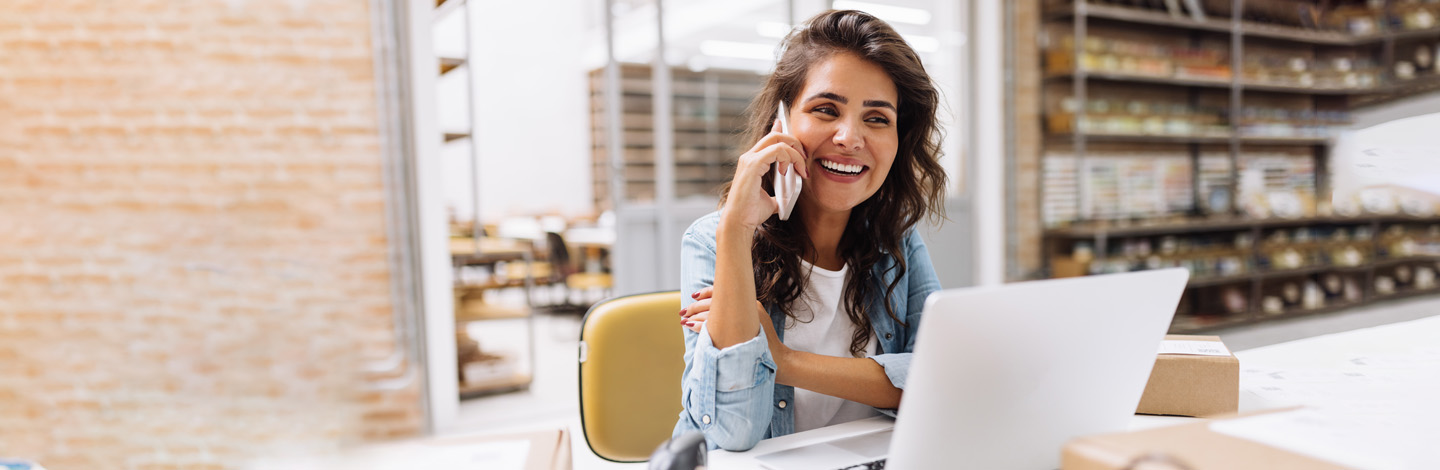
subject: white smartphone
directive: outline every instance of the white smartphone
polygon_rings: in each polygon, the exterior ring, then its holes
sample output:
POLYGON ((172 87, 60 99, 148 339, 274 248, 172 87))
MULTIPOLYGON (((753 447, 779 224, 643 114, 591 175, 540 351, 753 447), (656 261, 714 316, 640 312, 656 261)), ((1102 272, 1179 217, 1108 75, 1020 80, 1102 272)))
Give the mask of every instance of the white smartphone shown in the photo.
MULTIPOLYGON (((775 166, 777 172, 774 181, 774 189, 775 199, 779 208, 779 217, 782 221, 788 219, 797 200, 803 184, 800 175, 795 171, 793 163, 788 164, 785 174, 781 175, 779 171, 778 161, 775 166)), ((788 122, 788 117, 785 104, 782 100, 778 106, 778 118, 781 128, 781 133, 791 135, 788 122)))

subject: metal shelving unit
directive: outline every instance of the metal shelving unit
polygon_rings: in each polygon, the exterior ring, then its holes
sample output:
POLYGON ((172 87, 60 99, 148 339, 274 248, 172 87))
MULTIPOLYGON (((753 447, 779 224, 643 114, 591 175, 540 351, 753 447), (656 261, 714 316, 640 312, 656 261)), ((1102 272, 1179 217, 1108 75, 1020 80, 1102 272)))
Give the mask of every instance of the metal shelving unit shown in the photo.
MULTIPOLYGON (((762 77, 752 72, 710 69, 700 73, 677 67, 670 71, 673 131, 676 196, 682 198, 711 193, 733 175, 732 158, 743 151, 731 130, 738 127, 746 108, 761 85, 762 77)), ((652 65, 623 64, 618 67, 620 72, 621 167, 625 199, 633 201, 652 200, 657 193, 657 172, 653 111, 652 65)), ((603 70, 591 71, 594 198, 597 207, 608 207, 611 201, 610 182, 613 166, 607 154, 609 150, 603 70)))
MULTIPOLYGON (((1197 332, 1270 319, 1334 311, 1377 300, 1440 292, 1436 289, 1380 294, 1373 287, 1377 270, 1403 263, 1440 261, 1440 257, 1383 258, 1378 235, 1381 224, 1412 222, 1437 223, 1440 218, 1386 217, 1319 217, 1257 220, 1244 217, 1238 207, 1239 166, 1244 146, 1285 146, 1309 148, 1313 158, 1315 199, 1328 199, 1327 161, 1330 143, 1327 138, 1246 136, 1241 111, 1249 93, 1309 96, 1312 108, 1324 100, 1330 107, 1341 101, 1347 109, 1407 96, 1414 93, 1440 89, 1440 76, 1401 81, 1383 72, 1379 84, 1366 88, 1312 87, 1245 80, 1245 42, 1250 38, 1288 43, 1307 50, 1318 47, 1378 47, 1384 51, 1381 71, 1393 70, 1395 40, 1440 35, 1440 28, 1408 31, 1381 30, 1371 35, 1356 35, 1244 21, 1238 13, 1231 17, 1199 20, 1156 11, 1076 0, 1071 2, 1048 2, 1041 21, 1070 23, 1074 56, 1064 68, 1046 70, 1040 79, 1046 83, 1069 85, 1069 94, 1078 104, 1070 115, 1072 132, 1046 134, 1045 147, 1069 145, 1075 157, 1078 220, 1068 227, 1046 230, 1043 237, 1045 258, 1056 257, 1063 247, 1081 239, 1093 244, 1096 261, 1104 262, 1110 242, 1121 239, 1211 233, 1247 233, 1254 242, 1247 253, 1252 266, 1261 257, 1259 239, 1268 230, 1302 227, 1369 226, 1373 235, 1370 258, 1358 266, 1315 265, 1285 270, 1259 270, 1231 275, 1191 278, 1190 289, 1249 283, 1250 290, 1245 314, 1225 316, 1176 316, 1172 332, 1197 332), (1184 218, 1158 223, 1132 223, 1086 220, 1088 197, 1085 158, 1090 143, 1101 143, 1184 145, 1190 157, 1194 210, 1184 218), (1196 106, 1200 89, 1228 92, 1228 133, 1195 135, 1087 133, 1084 126, 1091 81, 1189 89, 1190 106, 1196 106), (1086 68, 1084 56, 1092 20, 1115 24, 1168 28, 1198 45, 1202 37, 1229 37, 1229 77, 1224 78, 1148 75, 1086 68), (1259 305, 1267 282, 1334 272, 1365 276, 1363 300, 1329 305, 1318 309, 1288 311, 1278 315, 1260 313, 1259 305), (1228 209, 1206 215, 1201 212, 1201 145, 1229 147, 1228 209)), ((1244 12, 1244 0, 1231 0, 1231 12, 1244 12)))
POLYGON ((1397 256, 1381 256, 1385 252, 1379 228, 1393 224, 1416 223, 1440 223, 1440 218, 1422 218, 1402 216, 1380 216, 1376 217, 1326 217, 1295 219, 1253 219, 1233 218, 1217 220, 1193 220, 1151 225, 1079 226, 1047 231, 1046 238, 1049 244, 1061 244, 1082 240, 1095 243, 1097 253, 1103 253, 1103 247, 1112 240, 1187 234, 1246 233, 1255 241, 1246 255, 1252 265, 1262 257, 1260 239, 1267 230, 1307 227, 1369 227, 1373 235, 1369 242, 1368 260, 1355 265, 1335 265, 1317 264, 1287 269, 1259 269, 1235 275, 1192 277, 1187 285, 1189 289, 1247 283, 1252 287, 1248 302, 1249 311, 1222 319, 1195 320, 1177 317, 1171 331, 1177 333, 1192 333, 1283 317, 1329 312, 1382 300, 1401 298, 1419 295, 1440 293, 1440 288, 1414 289, 1387 294, 1377 293, 1373 287, 1373 280, 1378 270, 1405 264, 1429 263, 1440 268, 1440 256, 1421 255, 1397 256), (1335 273, 1363 275, 1366 283, 1363 299, 1357 302, 1346 302, 1309 310, 1299 309, 1276 315, 1257 312, 1261 294, 1261 286, 1264 282, 1316 275, 1335 273))
POLYGON ((441 77, 463 70, 467 73, 464 100, 468 127, 463 129, 450 129, 443 131, 443 140, 446 144, 469 139, 470 185, 472 205, 471 224, 467 245, 458 250, 452 245, 452 265, 458 274, 464 267, 480 264, 496 266, 497 260, 522 263, 529 267, 522 278, 476 284, 457 283, 454 288, 457 299, 455 317, 457 331, 463 331, 468 323, 492 321, 524 321, 528 368, 511 376, 480 383, 460 383, 459 395, 463 399, 527 389, 532 382, 536 368, 535 335, 533 303, 530 297, 535 284, 533 269, 535 262, 533 248, 527 245, 519 249, 507 249, 497 253, 493 247, 486 247, 480 212, 478 147, 475 142, 476 130, 475 90, 473 72, 472 27, 469 0, 436 0, 433 19, 437 23, 453 15, 463 15, 465 49, 463 55, 456 57, 437 57, 437 72, 441 77), (524 290, 525 305, 519 308, 489 307, 482 309, 466 309, 460 300, 470 294, 505 288, 519 288, 524 290))

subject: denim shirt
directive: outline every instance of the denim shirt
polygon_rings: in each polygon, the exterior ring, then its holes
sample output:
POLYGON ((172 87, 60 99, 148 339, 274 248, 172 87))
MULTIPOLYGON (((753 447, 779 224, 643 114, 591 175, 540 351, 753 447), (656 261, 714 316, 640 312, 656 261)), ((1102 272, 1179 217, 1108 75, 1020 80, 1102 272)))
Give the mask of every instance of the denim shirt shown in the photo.
MULTIPOLYGON (((761 439, 783 436, 794 432, 794 388, 776 383, 776 365, 769 350, 764 328, 751 340, 722 349, 716 349, 703 325, 700 334, 684 328, 686 345, 682 390, 683 409, 672 435, 697 430, 703 433, 710 447, 740 452, 754 447, 761 439)), ((870 300, 867 309, 878 345, 879 354, 868 357, 881 365, 892 384, 897 388, 904 389, 924 302, 929 294, 940 289, 927 249, 918 233, 912 230, 903 238, 902 247, 908 272, 900 279, 890 303, 896 315, 905 321, 903 326, 890 318, 883 307, 883 292, 897 274, 889 269, 896 263, 894 257, 885 257, 873 267, 878 283, 875 287, 882 295, 870 300)), ((713 284, 716 265, 716 232, 719 222, 719 212, 714 212, 695 221, 683 235, 681 253, 681 277, 682 307, 692 303, 691 294, 713 284)), ((766 309, 775 325, 784 325, 785 313, 776 306, 767 304, 766 309)), ((894 417, 894 409, 878 409, 883 413, 894 417)), ((776 328, 783 342, 784 328, 776 328)))

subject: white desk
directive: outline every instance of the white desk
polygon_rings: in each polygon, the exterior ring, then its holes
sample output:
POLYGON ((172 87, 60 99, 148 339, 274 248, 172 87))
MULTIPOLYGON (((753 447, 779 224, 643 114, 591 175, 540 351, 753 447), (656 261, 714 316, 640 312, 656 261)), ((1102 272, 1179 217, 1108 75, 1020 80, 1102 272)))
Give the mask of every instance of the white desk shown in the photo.
MULTIPOLYGON (((894 420, 888 417, 876 417, 760 441, 752 450, 745 452, 729 452, 721 450, 712 451, 708 454, 710 467, 720 470, 741 469, 764 469, 754 457, 781 450, 857 435, 893 428, 894 420)), ((1130 430, 1136 430, 1192 422, 1196 418, 1135 415, 1130 424, 1130 430)))
MULTIPOLYGON (((1420 348, 1433 347, 1440 335, 1440 315, 1418 320, 1310 338, 1243 351, 1235 352, 1243 368, 1294 369, 1333 369, 1350 357, 1359 354, 1410 354, 1420 348)), ((753 450, 738 453, 715 451, 710 453, 712 466, 721 469, 757 469, 762 468, 753 458, 758 455, 809 444, 886 429, 893 426, 893 420, 885 417, 863 420, 761 441, 753 450)), ((1250 391, 1252 386, 1243 374, 1241 380, 1240 412, 1245 412, 1287 406, 1308 404, 1303 402, 1270 402, 1250 391)), ((1133 430, 1190 422, 1192 418, 1146 416, 1136 415, 1129 426, 1133 430)))
MULTIPOLYGON (((1334 369, 1349 357, 1359 354, 1409 354, 1425 348, 1434 348, 1440 335, 1440 315, 1417 320, 1309 338, 1237 352, 1242 368, 1295 369, 1334 369)), ((713 451, 709 453, 711 468, 724 469, 762 469, 753 457, 783 449, 881 430, 893 426, 893 419, 881 417, 862 420, 761 441, 756 447, 746 452, 713 451)), ((1240 385, 1241 392, 1239 408, 1241 412, 1307 404, 1302 402, 1269 402, 1250 391, 1253 387, 1242 373, 1240 385)), ((1193 422, 1193 418, 1147 416, 1136 415, 1129 426, 1133 430, 1193 422)), ((576 452, 590 451, 580 442, 576 452)))

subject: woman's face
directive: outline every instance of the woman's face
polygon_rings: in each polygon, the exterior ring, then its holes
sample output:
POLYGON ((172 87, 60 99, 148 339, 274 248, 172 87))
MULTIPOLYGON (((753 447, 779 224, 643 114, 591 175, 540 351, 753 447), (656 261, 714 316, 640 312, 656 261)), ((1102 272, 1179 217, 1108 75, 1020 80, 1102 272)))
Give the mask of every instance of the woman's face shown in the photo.
POLYGON ((790 131, 803 145, 809 159, 808 167, 810 178, 804 182, 798 203, 808 212, 847 212, 873 195, 885 181, 898 149, 897 113, 898 95, 894 83, 880 66, 850 53, 837 53, 809 69, 806 82, 795 103, 789 103, 790 131))

